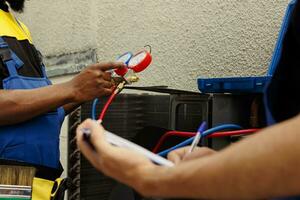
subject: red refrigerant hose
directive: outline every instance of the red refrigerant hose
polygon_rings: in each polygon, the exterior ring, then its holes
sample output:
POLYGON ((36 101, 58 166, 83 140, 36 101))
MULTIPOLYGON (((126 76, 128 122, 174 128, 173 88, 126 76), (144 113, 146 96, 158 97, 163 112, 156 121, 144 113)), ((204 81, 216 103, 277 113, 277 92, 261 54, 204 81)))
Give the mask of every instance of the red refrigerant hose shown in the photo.
MULTIPOLYGON (((153 153, 157 153, 160 149, 162 145, 167 139, 169 137, 173 136, 186 137, 191 138, 189 137, 193 137, 197 134, 194 132, 188 132, 172 131, 168 131, 170 132, 166 132, 160 139, 156 145, 153 150, 153 153)), ((261 129, 247 129, 245 130, 230 131, 222 132, 216 132, 206 137, 209 138, 216 138, 234 136, 243 135, 247 135, 252 134, 260 130, 261 129)))

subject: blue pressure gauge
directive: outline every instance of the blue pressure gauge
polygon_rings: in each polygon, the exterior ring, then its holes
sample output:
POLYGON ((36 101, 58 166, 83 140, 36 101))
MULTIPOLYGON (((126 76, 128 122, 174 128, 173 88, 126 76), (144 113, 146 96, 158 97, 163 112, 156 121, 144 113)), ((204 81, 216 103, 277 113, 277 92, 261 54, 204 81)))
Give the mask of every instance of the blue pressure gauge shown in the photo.
POLYGON ((116 61, 118 62, 122 62, 127 65, 128 65, 129 62, 133 56, 134 55, 130 52, 128 52, 118 57, 116 61))

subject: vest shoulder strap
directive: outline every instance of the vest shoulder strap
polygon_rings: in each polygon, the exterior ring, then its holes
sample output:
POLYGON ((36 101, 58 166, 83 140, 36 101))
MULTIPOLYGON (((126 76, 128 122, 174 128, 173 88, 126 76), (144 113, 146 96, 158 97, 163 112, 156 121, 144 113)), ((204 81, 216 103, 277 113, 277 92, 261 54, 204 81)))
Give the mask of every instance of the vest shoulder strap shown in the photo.
POLYGON ((5 61, 11 60, 11 53, 9 48, 7 44, 1 36, 0 39, 0 60, 1 58, 2 62, 7 62, 5 61))

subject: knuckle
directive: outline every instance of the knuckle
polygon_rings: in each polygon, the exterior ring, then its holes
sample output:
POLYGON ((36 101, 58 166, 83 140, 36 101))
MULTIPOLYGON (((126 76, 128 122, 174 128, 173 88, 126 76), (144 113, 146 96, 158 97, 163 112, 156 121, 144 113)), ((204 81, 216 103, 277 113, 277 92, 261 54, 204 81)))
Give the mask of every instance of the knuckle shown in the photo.
POLYGON ((107 87, 110 88, 114 85, 110 82, 107 82, 107 87))
POLYGON ((103 79, 97 79, 98 86, 99 85, 103 85, 104 82, 103 79))
POLYGON ((168 159, 172 159, 174 156, 174 152, 172 152, 168 154, 167 157, 168 159))
POLYGON ((85 71, 89 74, 94 74, 95 72, 96 71, 92 68, 90 68, 85 71))
POLYGON ((106 72, 103 74, 105 77, 106 78, 109 80, 111 80, 112 76, 111 78, 111 73, 107 72, 106 72))
POLYGON ((203 147, 201 148, 200 149, 200 150, 205 151, 211 151, 211 149, 207 147, 203 147))
POLYGON ((114 66, 114 62, 110 61, 106 64, 108 64, 108 66, 114 66))
POLYGON ((95 70, 97 68, 98 64, 93 64, 89 66, 86 68, 89 70, 95 70))
POLYGON ((100 70, 97 75, 99 78, 103 78, 103 74, 100 70))

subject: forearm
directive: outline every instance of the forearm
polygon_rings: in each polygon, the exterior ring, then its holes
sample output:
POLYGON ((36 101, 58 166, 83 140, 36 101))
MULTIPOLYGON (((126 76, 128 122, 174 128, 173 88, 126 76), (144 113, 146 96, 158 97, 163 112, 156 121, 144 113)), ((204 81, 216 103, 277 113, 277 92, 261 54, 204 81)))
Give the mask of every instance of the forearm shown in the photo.
POLYGON ((70 88, 67 83, 35 89, 25 90, 0 90, 0 105, 1 109, 0 116, 0 125, 9 125, 19 123, 33 118, 39 115, 55 109, 61 106, 69 103, 73 101, 74 97, 74 93, 70 88))
POLYGON ((193 161, 183 163, 175 167, 168 170, 162 169, 149 170, 141 175, 142 179, 139 185, 143 193, 150 195, 168 197, 183 197, 213 199, 258 199, 285 196, 291 196, 300 194, 300 147, 299 143, 300 139, 300 118, 298 117, 281 124, 267 129, 252 137, 233 145, 217 154, 193 161))

